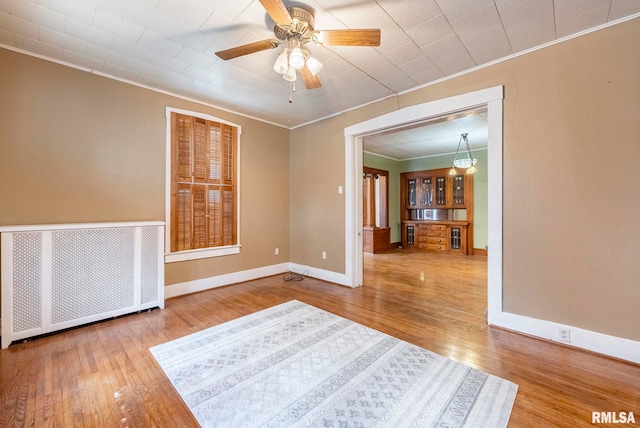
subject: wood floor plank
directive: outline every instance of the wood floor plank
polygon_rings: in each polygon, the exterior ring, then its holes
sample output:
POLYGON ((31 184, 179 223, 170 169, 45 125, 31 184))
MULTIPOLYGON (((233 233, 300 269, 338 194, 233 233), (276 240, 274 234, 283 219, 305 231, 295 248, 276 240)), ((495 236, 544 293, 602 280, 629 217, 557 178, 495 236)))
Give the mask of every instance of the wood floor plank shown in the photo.
POLYGON ((446 255, 405 250, 392 250, 385 253, 365 256, 365 287, 353 289, 309 278, 296 282, 288 282, 280 275, 166 300, 166 309, 132 315, 16 344, 0 352, 0 426, 173 427, 197 427, 196 421, 147 349, 153 346, 293 299, 302 301, 517 383, 519 388, 509 427, 591 427, 591 411, 633 411, 640 425, 640 366, 488 326, 486 322, 486 257, 446 255))

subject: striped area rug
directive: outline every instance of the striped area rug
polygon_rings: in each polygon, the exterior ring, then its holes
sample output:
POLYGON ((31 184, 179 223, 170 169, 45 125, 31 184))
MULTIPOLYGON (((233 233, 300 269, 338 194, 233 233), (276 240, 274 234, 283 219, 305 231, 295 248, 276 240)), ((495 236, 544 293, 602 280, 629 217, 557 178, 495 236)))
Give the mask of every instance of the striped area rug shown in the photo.
POLYGON ((449 427, 506 427, 517 391, 517 385, 364 326, 298 301, 289 302, 260 311, 154 347, 150 350, 176 389, 203 427, 449 427))

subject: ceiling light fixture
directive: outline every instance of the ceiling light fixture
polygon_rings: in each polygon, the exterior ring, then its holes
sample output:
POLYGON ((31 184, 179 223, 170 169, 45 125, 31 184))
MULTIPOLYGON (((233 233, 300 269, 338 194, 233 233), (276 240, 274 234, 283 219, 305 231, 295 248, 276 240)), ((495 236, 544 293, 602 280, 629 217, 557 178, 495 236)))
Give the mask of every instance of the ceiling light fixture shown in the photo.
POLYGON ((317 74, 320 70, 322 68, 323 64, 313 57, 309 57, 307 61, 306 62, 307 67, 313 76, 317 75, 317 74))
POLYGON ((287 72, 289 67, 288 62, 289 62, 288 57, 288 49, 284 48, 281 53, 277 58, 273 68, 276 72, 283 75, 287 72))
POLYGON ((453 165, 449 173, 451 175, 456 175, 457 173, 456 168, 467 169, 466 174, 473 174, 478 171, 475 167, 477 159, 471 157, 470 149, 467 137, 468 133, 463 133, 465 134, 461 134, 455 156, 454 155, 453 165), (467 154, 467 157, 458 159, 458 155, 460 150, 460 146, 463 141, 465 142, 467 154))
POLYGON ((296 81, 297 77, 296 71, 293 67, 289 67, 288 69, 283 75, 284 80, 291 82, 292 82, 296 81))
POLYGON ((296 37, 292 37, 287 40, 287 45, 282 51, 275 61, 273 68, 275 72, 282 75, 284 79, 291 82, 296 80, 296 70, 300 70, 306 66, 311 74, 315 77, 323 66, 316 58, 310 56, 308 51, 300 48, 300 42, 296 37))
POLYGON ((295 38, 288 40, 291 47, 291 51, 289 57, 289 66, 296 70, 300 70, 305 64, 305 59, 301 49, 300 48, 300 42, 295 38))

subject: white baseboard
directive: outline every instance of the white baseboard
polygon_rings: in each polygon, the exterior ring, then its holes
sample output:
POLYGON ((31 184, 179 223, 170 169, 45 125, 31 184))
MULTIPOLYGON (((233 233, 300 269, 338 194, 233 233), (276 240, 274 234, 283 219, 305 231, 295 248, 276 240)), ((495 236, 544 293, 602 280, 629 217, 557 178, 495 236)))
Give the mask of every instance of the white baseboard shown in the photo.
POLYGON ((298 264, 294 263, 289 263, 289 269, 293 272, 302 274, 303 273, 307 276, 326 281, 343 285, 348 285, 348 280, 346 275, 334 272, 321 269, 298 264))
POLYGON ((570 346, 587 350, 608 356, 640 364, 640 342, 604 334, 576 327, 505 312, 501 312, 490 319, 490 324, 496 326, 559 343, 570 346), (569 329, 570 337, 570 343, 560 340, 560 329, 569 329))
POLYGON ((289 263, 280 263, 282 264, 268 266, 211 277, 169 285, 165 287, 165 298, 169 298, 228 285, 232 284, 256 279, 279 274, 290 268, 289 263))
POLYGON ((190 281, 169 285, 165 287, 165 298, 169 298, 206 290, 237 283, 252 280, 283 273, 287 270, 307 276, 342 285, 348 285, 347 275, 294 263, 280 263, 282 264, 268 266, 259 268, 190 281))

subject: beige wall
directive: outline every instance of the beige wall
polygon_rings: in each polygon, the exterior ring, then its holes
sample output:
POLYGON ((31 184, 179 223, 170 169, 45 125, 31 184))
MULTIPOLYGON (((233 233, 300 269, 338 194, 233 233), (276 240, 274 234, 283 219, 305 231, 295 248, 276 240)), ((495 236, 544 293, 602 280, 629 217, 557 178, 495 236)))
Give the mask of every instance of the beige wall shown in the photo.
POLYGON ((170 284, 286 262, 289 258, 289 130, 162 94, 6 50, 0 50, 0 225, 157 220, 165 221, 165 110, 167 106, 206 113, 242 126, 241 149, 241 254, 189 262, 166 264, 166 283, 170 284), (274 256, 274 247, 280 247, 280 256, 274 256))
POLYGON ((294 130, 291 134, 292 225, 291 260, 295 262, 344 273, 344 199, 334 192, 335 185, 344 183, 344 128, 402 107, 504 84, 504 191, 503 233, 504 255, 503 271, 505 311, 530 317, 552 321, 624 338, 640 341, 640 271, 636 242, 640 234, 640 226, 633 213, 640 211, 640 189, 635 171, 640 154, 640 119, 640 60, 637 43, 640 38, 640 19, 635 19, 401 96, 399 102, 387 100, 294 130), (338 258, 324 261, 319 259, 320 249, 333 246, 338 258))

